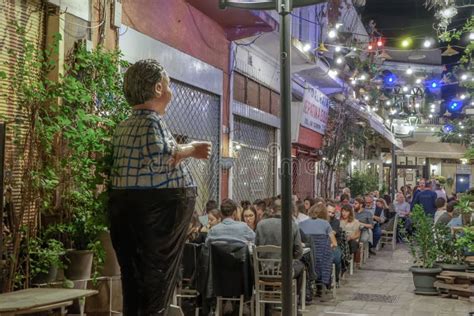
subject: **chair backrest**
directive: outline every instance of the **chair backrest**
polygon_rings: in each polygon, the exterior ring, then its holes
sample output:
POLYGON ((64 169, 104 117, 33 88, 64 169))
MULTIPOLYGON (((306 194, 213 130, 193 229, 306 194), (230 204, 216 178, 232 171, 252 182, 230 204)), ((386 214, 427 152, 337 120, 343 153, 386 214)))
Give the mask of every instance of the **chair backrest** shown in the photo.
POLYGON ((312 234, 310 235, 312 242, 312 250, 314 259, 315 271, 318 277, 318 281, 322 282, 325 284, 330 284, 331 275, 332 271, 333 257, 333 252, 331 247, 331 243, 329 235, 323 234, 312 234))
POLYGON ((270 281, 280 281, 282 276, 281 265, 281 247, 277 246, 269 245, 264 246, 257 246, 253 248, 253 260, 255 280, 256 284, 259 280, 264 279, 270 281))
POLYGON ((253 284, 251 273, 251 265, 249 249, 247 244, 240 241, 216 240, 209 243, 210 251, 210 266, 212 277, 212 282, 214 294, 218 296, 228 297, 244 295, 250 297, 253 284))
POLYGON ((394 234, 396 234, 398 225, 399 217, 398 213, 396 213, 394 219, 394 221, 393 230, 392 230, 394 234))
POLYGON ((186 243, 184 248, 182 261, 183 269, 183 279, 187 280, 191 280, 195 278, 197 272, 196 269, 198 260, 200 255, 201 245, 192 243, 186 243))

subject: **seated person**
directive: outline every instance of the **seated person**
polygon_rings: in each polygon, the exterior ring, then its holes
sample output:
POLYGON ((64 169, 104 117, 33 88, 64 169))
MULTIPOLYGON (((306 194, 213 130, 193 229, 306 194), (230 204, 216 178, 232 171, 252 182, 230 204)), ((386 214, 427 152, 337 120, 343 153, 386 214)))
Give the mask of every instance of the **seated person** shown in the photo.
POLYGON ((305 208, 305 203, 301 202, 302 201, 297 201, 294 205, 294 212, 293 216, 295 220, 298 224, 310 218, 308 217, 310 216, 306 215, 307 210, 306 212, 305 208))
POLYGON ((185 240, 189 243, 201 244, 205 242, 206 238, 206 233, 205 233, 201 231, 202 227, 202 225, 196 212, 195 212, 192 217, 189 225, 188 232, 187 240, 185 240))
POLYGON ((455 217, 456 217, 455 212, 455 206, 457 205, 457 201, 452 201, 448 203, 446 207, 446 212, 445 212, 441 215, 439 217, 436 223, 439 224, 448 225, 449 222, 455 217))
MULTIPOLYGON (((329 254, 325 253, 318 253, 321 258, 328 258, 331 253, 334 260, 334 253, 333 250, 336 249, 337 245, 335 234, 329 222, 329 218, 326 205, 322 203, 317 203, 309 209, 308 214, 311 219, 301 222, 299 225, 304 234, 309 236, 316 235, 324 235, 330 240, 331 248, 329 254)), ((320 281, 322 280, 324 284, 327 288, 330 287, 331 271, 333 260, 328 263, 327 261, 323 262, 319 261, 321 265, 318 270, 323 275, 318 275, 320 281), (326 273, 329 275, 324 275, 326 273)), ((340 252, 336 254, 338 256, 337 261, 340 266, 341 258, 340 252)), ((325 247, 322 251, 327 250, 325 247)))
MULTIPOLYGON (((354 214, 356 219, 360 222, 361 228, 361 234, 360 241, 365 243, 367 242, 371 242, 370 237, 370 230, 374 228, 373 221, 373 214, 371 211, 364 209, 364 200, 361 198, 356 198, 354 204, 354 214)), ((373 249, 370 253, 374 254, 373 249)))
POLYGON ((386 221, 387 216, 388 218, 389 209, 386 202, 383 198, 380 198, 376 200, 376 207, 373 218, 374 223, 373 232, 373 248, 377 247, 377 245, 382 235, 382 226, 386 221))
POLYGON ((242 214, 242 221, 246 223, 249 227, 250 228, 254 231, 256 230, 257 222, 258 224, 258 219, 256 209, 254 206, 250 205, 245 209, 244 210, 242 214))
POLYGON ((238 207, 237 203, 230 199, 225 199, 221 205, 221 213, 223 218, 222 222, 216 225, 209 230, 206 242, 210 242, 213 240, 225 239, 230 240, 236 240, 249 243, 250 242, 254 243, 255 237, 255 233, 245 222, 237 221, 235 219, 237 213, 238 207))
POLYGON ((359 246, 359 239, 361 234, 360 227, 361 223, 356 219, 355 219, 353 210, 352 206, 348 205, 343 205, 341 209, 341 214, 340 225, 342 230, 347 234, 347 240, 349 243, 351 255, 356 252, 359 246))
POLYGON ((440 197, 438 197, 435 201, 436 211, 434 217, 434 224, 436 224, 441 216, 445 213, 446 213, 446 201, 444 198, 440 197))
MULTIPOLYGON (((342 267, 342 263, 344 255, 343 250, 348 250, 348 248, 343 245, 343 240, 342 231, 341 227, 340 220, 336 218, 335 210, 336 206, 335 202, 329 200, 326 206, 329 218, 329 222, 334 233, 336 238, 337 246, 334 250, 333 254, 335 267, 336 267, 336 279, 337 287, 339 284, 339 280, 341 273, 343 273, 342 267)), ((344 241, 345 243, 345 238, 344 241)))
POLYGON ((201 228, 201 232, 206 233, 208 233, 210 229, 220 223, 221 223, 222 219, 222 215, 220 211, 217 209, 212 209, 208 211, 207 212, 207 224, 205 225, 201 228))
MULTIPOLYGON (((272 208, 271 206, 272 212, 271 217, 262 219, 257 225, 255 242, 256 246, 272 245, 281 247, 281 243, 282 239, 281 230, 282 223, 281 218, 281 200, 278 199, 273 202, 272 208)), ((292 221, 292 230, 293 248, 292 252, 293 256, 293 264, 294 276, 297 280, 297 286, 298 294, 301 288, 304 265, 299 259, 303 256, 303 249, 300 232, 295 221, 292 221)))
POLYGON ((214 210, 218 208, 217 202, 214 200, 208 200, 210 201, 206 202, 205 209, 205 215, 199 216, 199 220, 204 227, 206 227, 208 224, 208 215, 211 210, 214 210))

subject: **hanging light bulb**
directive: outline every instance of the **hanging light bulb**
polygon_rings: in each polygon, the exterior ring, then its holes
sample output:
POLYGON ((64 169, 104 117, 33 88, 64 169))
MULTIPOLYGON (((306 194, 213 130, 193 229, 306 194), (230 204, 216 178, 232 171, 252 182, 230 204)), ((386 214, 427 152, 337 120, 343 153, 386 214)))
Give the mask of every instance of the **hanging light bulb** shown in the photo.
POLYGON ((303 46, 303 51, 306 52, 310 51, 311 47, 311 44, 308 43, 303 46))
POLYGON ((407 76, 408 75, 412 75, 413 73, 413 71, 410 66, 406 71, 407 76))
POLYGON ((416 84, 421 84, 422 80, 419 78, 416 79, 416 84))
POLYGON ((391 105, 391 101, 389 100, 387 100, 386 103, 387 106, 390 106, 391 105))
POLYGON ((406 86, 405 86, 402 88, 403 92, 408 92, 409 88, 406 86))
POLYGON ((337 65, 338 64, 342 64, 343 63, 343 59, 340 57, 339 56, 336 60, 337 65))
POLYGON ((373 50, 373 45, 371 44, 368 45, 368 50, 371 51, 373 50))
POLYGON ((433 115, 431 114, 429 114, 429 118, 433 118, 433 115))
POLYGON ((337 31, 334 29, 330 29, 328 33, 328 37, 332 39, 334 39, 337 35, 337 31))
POLYGON ((423 41, 423 46, 426 48, 428 48, 432 46, 432 41, 429 39, 425 39, 424 43, 423 41))
POLYGON ((468 75, 466 74, 462 74, 461 76, 461 80, 465 81, 466 80, 468 79, 468 75))
POLYGON ((335 46, 335 50, 336 52, 340 52, 341 50, 341 46, 335 46))
POLYGON ((460 99, 462 100, 466 99, 466 95, 465 94, 461 94, 460 99))
POLYGON ((338 29, 344 25, 341 23, 336 23, 335 26, 336 30, 340 30, 338 29))
POLYGON ((420 106, 420 103, 416 103, 415 106, 417 108, 421 107, 420 106))
POLYGON ((360 80, 366 80, 366 77, 363 73, 360 77, 360 80))
POLYGON ((377 45, 378 47, 382 47, 383 45, 382 37, 381 39, 380 37, 377 41, 377 45))
POLYGON ((469 40, 473 41, 474 39, 474 32, 469 33, 469 37, 468 35, 469 40))
POLYGON ((432 107, 430 110, 431 113, 434 113, 435 111, 434 107, 433 109, 432 107))

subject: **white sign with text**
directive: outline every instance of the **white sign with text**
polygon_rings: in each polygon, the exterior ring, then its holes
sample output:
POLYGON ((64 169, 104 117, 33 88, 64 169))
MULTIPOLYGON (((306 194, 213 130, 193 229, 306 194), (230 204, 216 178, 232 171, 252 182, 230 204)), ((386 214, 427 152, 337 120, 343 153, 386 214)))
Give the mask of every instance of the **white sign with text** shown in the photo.
POLYGON ((330 102, 329 98, 316 88, 306 84, 303 100, 303 107, 301 125, 323 135, 325 134, 325 132, 329 114, 330 102))

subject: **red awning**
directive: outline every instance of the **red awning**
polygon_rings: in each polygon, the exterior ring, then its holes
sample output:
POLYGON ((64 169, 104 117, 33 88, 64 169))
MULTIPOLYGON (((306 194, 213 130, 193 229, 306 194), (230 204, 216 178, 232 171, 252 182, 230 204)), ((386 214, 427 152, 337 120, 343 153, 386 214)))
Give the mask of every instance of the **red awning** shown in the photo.
POLYGON ((224 29, 228 40, 232 41, 253 36, 263 32, 270 32, 278 28, 278 23, 269 14, 264 11, 256 10, 247 10, 232 8, 228 8, 224 10, 219 9, 218 4, 218 0, 185 0, 190 4, 208 16, 217 23, 224 29))

